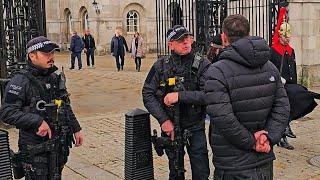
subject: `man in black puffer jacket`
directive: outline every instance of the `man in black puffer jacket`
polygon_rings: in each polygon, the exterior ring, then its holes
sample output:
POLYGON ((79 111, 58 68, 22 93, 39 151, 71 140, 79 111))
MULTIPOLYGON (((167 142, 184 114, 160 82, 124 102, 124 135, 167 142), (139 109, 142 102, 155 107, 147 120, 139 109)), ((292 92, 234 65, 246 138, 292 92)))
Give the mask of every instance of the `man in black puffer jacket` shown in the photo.
POLYGON ((269 61, 270 57, 270 51, 266 41, 259 37, 253 37, 249 36, 250 26, 248 20, 241 15, 231 15, 224 20, 222 38, 225 48, 219 57, 219 61, 213 64, 208 70, 206 74, 205 99, 207 106, 207 112, 210 116, 211 121, 210 126, 210 143, 213 153, 213 162, 215 167, 214 178, 216 180, 242 179, 269 180, 273 178, 272 163, 275 158, 272 148, 273 145, 279 142, 287 125, 289 114, 289 102, 277 68, 269 61))

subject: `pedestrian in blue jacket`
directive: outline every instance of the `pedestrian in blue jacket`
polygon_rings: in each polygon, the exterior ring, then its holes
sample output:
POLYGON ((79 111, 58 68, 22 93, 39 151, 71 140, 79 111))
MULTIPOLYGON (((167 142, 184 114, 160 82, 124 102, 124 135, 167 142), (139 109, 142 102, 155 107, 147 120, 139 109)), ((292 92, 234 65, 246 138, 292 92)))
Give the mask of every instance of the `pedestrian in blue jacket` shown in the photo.
POLYGON ((71 52, 71 67, 68 69, 73 70, 74 70, 75 66, 75 59, 77 56, 78 62, 78 66, 79 70, 82 70, 82 66, 81 53, 84 48, 84 44, 83 41, 79 35, 78 37, 76 30, 75 32, 74 30, 73 35, 71 38, 70 50, 71 52))
POLYGON ((119 28, 117 28, 115 32, 115 36, 112 38, 111 43, 111 54, 115 57, 116 61, 117 71, 123 70, 124 63, 125 49, 128 53, 129 51, 125 38, 122 35, 122 30, 119 28), (119 56, 121 60, 121 62, 119 62, 119 61, 119 56))

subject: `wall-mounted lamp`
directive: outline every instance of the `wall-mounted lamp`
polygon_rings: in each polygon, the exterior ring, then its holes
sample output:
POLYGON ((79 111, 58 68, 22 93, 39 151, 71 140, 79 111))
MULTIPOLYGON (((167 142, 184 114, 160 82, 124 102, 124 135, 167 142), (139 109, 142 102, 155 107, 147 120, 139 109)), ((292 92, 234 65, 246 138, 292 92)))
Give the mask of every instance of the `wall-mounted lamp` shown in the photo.
POLYGON ((100 10, 97 2, 95 1, 97 0, 94 0, 92 3, 92 4, 94 8, 96 13, 99 14, 100 14, 100 10))

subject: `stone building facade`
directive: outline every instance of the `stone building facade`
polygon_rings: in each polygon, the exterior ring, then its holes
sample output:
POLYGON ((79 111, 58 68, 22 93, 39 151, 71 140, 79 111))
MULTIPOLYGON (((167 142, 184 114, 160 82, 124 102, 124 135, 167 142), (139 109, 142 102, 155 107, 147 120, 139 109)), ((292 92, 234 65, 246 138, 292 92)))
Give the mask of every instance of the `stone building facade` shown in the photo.
POLYGON ((93 36, 95 37, 97 45, 97 51, 100 54, 104 54, 110 51, 110 43, 111 39, 114 35, 115 29, 117 27, 123 27, 123 34, 129 45, 135 31, 138 31, 144 39, 147 45, 147 49, 150 51, 156 51, 156 22, 154 0, 96 0, 97 4, 97 9, 92 5, 93 0, 47 0, 46 3, 47 33, 48 37, 60 44, 63 49, 65 49, 69 46, 70 40, 71 32, 75 30, 81 35, 84 29, 90 29, 93 36))
POLYGON ((299 65, 299 75, 303 83, 309 85, 310 83, 320 79, 320 0, 290 0, 289 13, 290 20, 289 21, 292 27, 293 36, 291 45, 295 48, 296 55, 297 65, 299 65))
MULTIPOLYGON (((46 0, 47 26, 47 33, 50 38, 60 44, 62 48, 68 48, 71 31, 75 30, 82 34, 84 29, 89 28, 94 36, 98 45, 97 48, 99 54, 104 54, 108 52, 110 48, 110 41, 113 35, 116 27, 122 27, 124 30, 124 36, 130 44, 134 31, 139 31, 146 43, 148 51, 155 52, 157 47, 156 16, 156 0, 94 0, 99 4, 96 10, 92 4, 93 0, 46 0)), ((320 0, 289 0, 289 22, 292 26, 293 36, 291 43, 295 50, 300 74, 312 79, 320 79, 320 0)))

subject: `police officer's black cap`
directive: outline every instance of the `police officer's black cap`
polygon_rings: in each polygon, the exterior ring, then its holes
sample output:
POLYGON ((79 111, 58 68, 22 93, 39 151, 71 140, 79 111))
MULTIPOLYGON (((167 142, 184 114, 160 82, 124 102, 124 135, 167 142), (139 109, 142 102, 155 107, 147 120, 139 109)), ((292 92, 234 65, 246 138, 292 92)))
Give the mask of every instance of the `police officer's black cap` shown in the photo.
POLYGON ((30 40, 27 44, 27 54, 28 54, 34 51, 39 51, 47 53, 49 53, 53 51, 60 51, 60 50, 59 46, 55 43, 52 42, 47 38, 43 36, 39 36, 39 37, 34 38, 30 40))
POLYGON ((166 36, 168 41, 171 41, 178 40, 186 36, 187 35, 193 35, 187 28, 181 25, 175 25, 174 27, 170 28, 167 32, 166 36))

